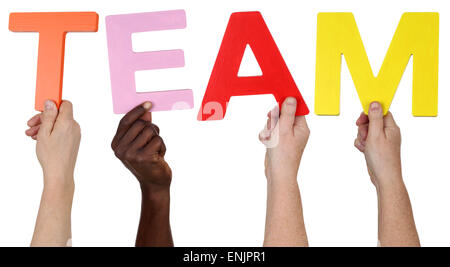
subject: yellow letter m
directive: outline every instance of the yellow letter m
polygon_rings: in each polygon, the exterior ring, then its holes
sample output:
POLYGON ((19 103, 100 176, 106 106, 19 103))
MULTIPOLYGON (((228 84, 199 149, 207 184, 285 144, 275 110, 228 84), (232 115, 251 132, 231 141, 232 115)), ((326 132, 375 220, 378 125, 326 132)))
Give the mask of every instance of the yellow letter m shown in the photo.
POLYGON ((318 18, 317 43, 316 82, 315 111, 317 115, 340 115, 340 83, 342 54, 344 55, 363 108, 366 113, 371 102, 377 101, 382 104, 384 112, 387 113, 404 72, 407 66, 411 56, 413 56, 413 87, 412 112, 414 116, 438 116, 438 74, 439 52, 439 13, 405 13, 401 19, 377 78, 373 73, 353 15, 352 13, 319 13, 318 18))

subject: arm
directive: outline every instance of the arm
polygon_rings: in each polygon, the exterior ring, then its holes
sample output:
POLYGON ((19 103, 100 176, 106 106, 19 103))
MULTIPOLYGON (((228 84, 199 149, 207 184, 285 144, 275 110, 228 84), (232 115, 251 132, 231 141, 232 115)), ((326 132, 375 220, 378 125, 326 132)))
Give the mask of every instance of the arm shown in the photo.
POLYGON ((264 246, 269 247, 275 247, 279 246, 284 247, 307 247, 308 243, 306 231, 304 223, 302 206, 300 194, 297 182, 289 183, 274 183, 268 182, 267 210, 264 246))
POLYGON ((412 208, 406 187, 403 181, 401 163, 401 133, 391 113, 383 117, 383 111, 381 105, 375 102, 371 105, 368 116, 362 114, 357 122, 358 129, 358 137, 355 142, 355 145, 365 156, 370 177, 377 191, 379 211, 379 224, 378 228, 379 236, 379 242, 381 246, 420 246, 420 243, 414 220, 412 208))
POLYGON ((399 177, 396 182, 393 183, 387 187, 380 189, 378 193, 379 209, 379 238, 381 246, 401 246, 416 247, 420 246, 420 243, 414 220, 413 213, 408 193, 401 177, 399 177))
POLYGON ((267 199, 267 207, 266 226, 264 246, 308 246, 307 234, 304 223, 302 206, 299 188, 297 181, 297 175, 301 158, 309 137, 309 129, 307 125, 305 117, 296 117, 295 114, 297 104, 295 98, 288 98, 283 104, 280 117, 277 107, 269 113, 269 119, 267 125, 260 135, 260 139, 267 147, 265 163, 268 188, 267 199))
POLYGON ((170 204, 170 186, 172 178, 172 173, 170 168, 164 159, 166 148, 163 140, 159 135, 159 128, 152 123, 151 113, 149 113, 151 106, 151 102, 147 102, 142 105, 137 107, 124 116, 120 123, 116 134, 111 145, 115 154, 122 162, 136 177, 140 185, 142 193, 141 215, 136 242, 136 246, 144 246, 171 247, 173 244, 169 218, 170 204))
POLYGON ((42 196, 33 237, 31 244, 32 247, 39 247, 43 246, 56 247, 60 247, 71 246, 71 213, 73 194, 73 189, 69 189, 65 190, 60 188, 44 188, 42 196))
POLYGON ((71 213, 74 190, 74 170, 81 136, 79 125, 74 121, 73 116, 72 106, 70 102, 64 101, 61 105, 59 113, 55 104, 51 101, 45 102, 45 111, 31 119, 28 123, 30 129, 25 133, 37 141, 36 149, 38 158, 43 170, 44 176, 44 187, 31 246, 71 246, 71 213))
POLYGON ((171 231, 169 214, 170 210, 170 191, 152 192, 151 188, 142 187, 142 195, 141 216, 138 231, 136 242, 136 246, 140 247, 151 246, 165 246, 172 247, 173 243, 171 231))

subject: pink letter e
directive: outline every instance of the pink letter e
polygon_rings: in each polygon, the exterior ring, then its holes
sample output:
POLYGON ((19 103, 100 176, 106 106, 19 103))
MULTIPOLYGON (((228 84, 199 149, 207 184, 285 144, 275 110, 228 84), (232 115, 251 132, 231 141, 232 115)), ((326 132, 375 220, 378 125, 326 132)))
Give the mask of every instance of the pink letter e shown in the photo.
POLYGON ((128 112, 136 106, 146 101, 151 101, 153 105, 152 111, 166 111, 180 109, 188 109, 193 108, 193 94, 192 90, 179 90, 139 93, 136 90, 135 71, 171 68, 179 68, 185 65, 184 54, 183 50, 156 51, 135 53, 132 48, 132 39, 131 37, 132 33, 165 30, 182 29, 186 27, 186 14, 184 10, 175 10, 171 11, 106 16, 106 27, 109 56, 110 70, 114 113, 119 114, 123 114, 128 112))

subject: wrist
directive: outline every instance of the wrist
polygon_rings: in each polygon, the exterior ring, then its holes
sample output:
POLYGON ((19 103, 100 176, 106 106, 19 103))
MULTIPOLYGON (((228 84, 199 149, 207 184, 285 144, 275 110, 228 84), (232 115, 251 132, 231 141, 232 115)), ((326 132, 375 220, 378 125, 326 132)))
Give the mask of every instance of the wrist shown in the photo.
POLYGON ((384 179, 378 179, 377 182, 376 188, 378 196, 380 197, 386 193, 393 192, 398 192, 399 190, 403 190, 405 187, 402 176, 400 175, 398 176, 391 177, 384 179))
POLYGON ((59 174, 55 173, 47 174, 49 173, 44 173, 44 192, 48 192, 53 194, 57 194, 72 195, 73 197, 75 187, 73 175, 65 174, 59 174))
POLYGON ((268 176, 267 179, 267 184, 269 188, 280 188, 298 187, 298 183, 297 178, 295 175, 288 175, 286 176, 277 175, 273 176, 268 176))
POLYGON ((140 186, 141 186, 142 198, 145 201, 149 201, 154 203, 163 204, 170 202, 170 187, 168 186, 163 186, 144 184, 141 183, 140 186))
POLYGON ((72 205, 74 194, 74 187, 71 189, 66 188, 62 189, 61 187, 45 186, 44 187, 42 195, 42 202, 47 206, 53 207, 68 208, 70 209, 72 205))

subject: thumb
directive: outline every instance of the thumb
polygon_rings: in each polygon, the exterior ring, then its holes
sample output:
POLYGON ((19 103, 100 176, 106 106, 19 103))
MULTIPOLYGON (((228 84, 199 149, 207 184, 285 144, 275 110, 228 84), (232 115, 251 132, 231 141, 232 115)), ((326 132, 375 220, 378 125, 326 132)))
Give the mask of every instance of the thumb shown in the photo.
POLYGON ((280 129, 281 133, 285 133, 292 129, 293 126, 295 121, 296 115, 297 104, 297 100, 292 97, 288 97, 285 101, 282 106, 281 113, 279 121, 280 129))
POLYGON ((44 105, 44 110, 41 117, 41 124, 38 136, 49 136, 53 130, 53 126, 56 120, 58 113, 58 111, 56 105, 53 101, 49 100, 47 100, 44 105))
POLYGON ((380 135, 384 133, 384 129, 383 112, 381 104, 377 102, 373 102, 370 106, 369 111, 368 118, 369 116, 369 131, 368 135, 371 136, 375 137, 380 135))
POLYGON ((147 122, 152 122, 152 113, 149 111, 152 109, 153 105, 154 104, 149 101, 148 101, 144 103, 143 106, 148 112, 141 116, 140 119, 147 122))

